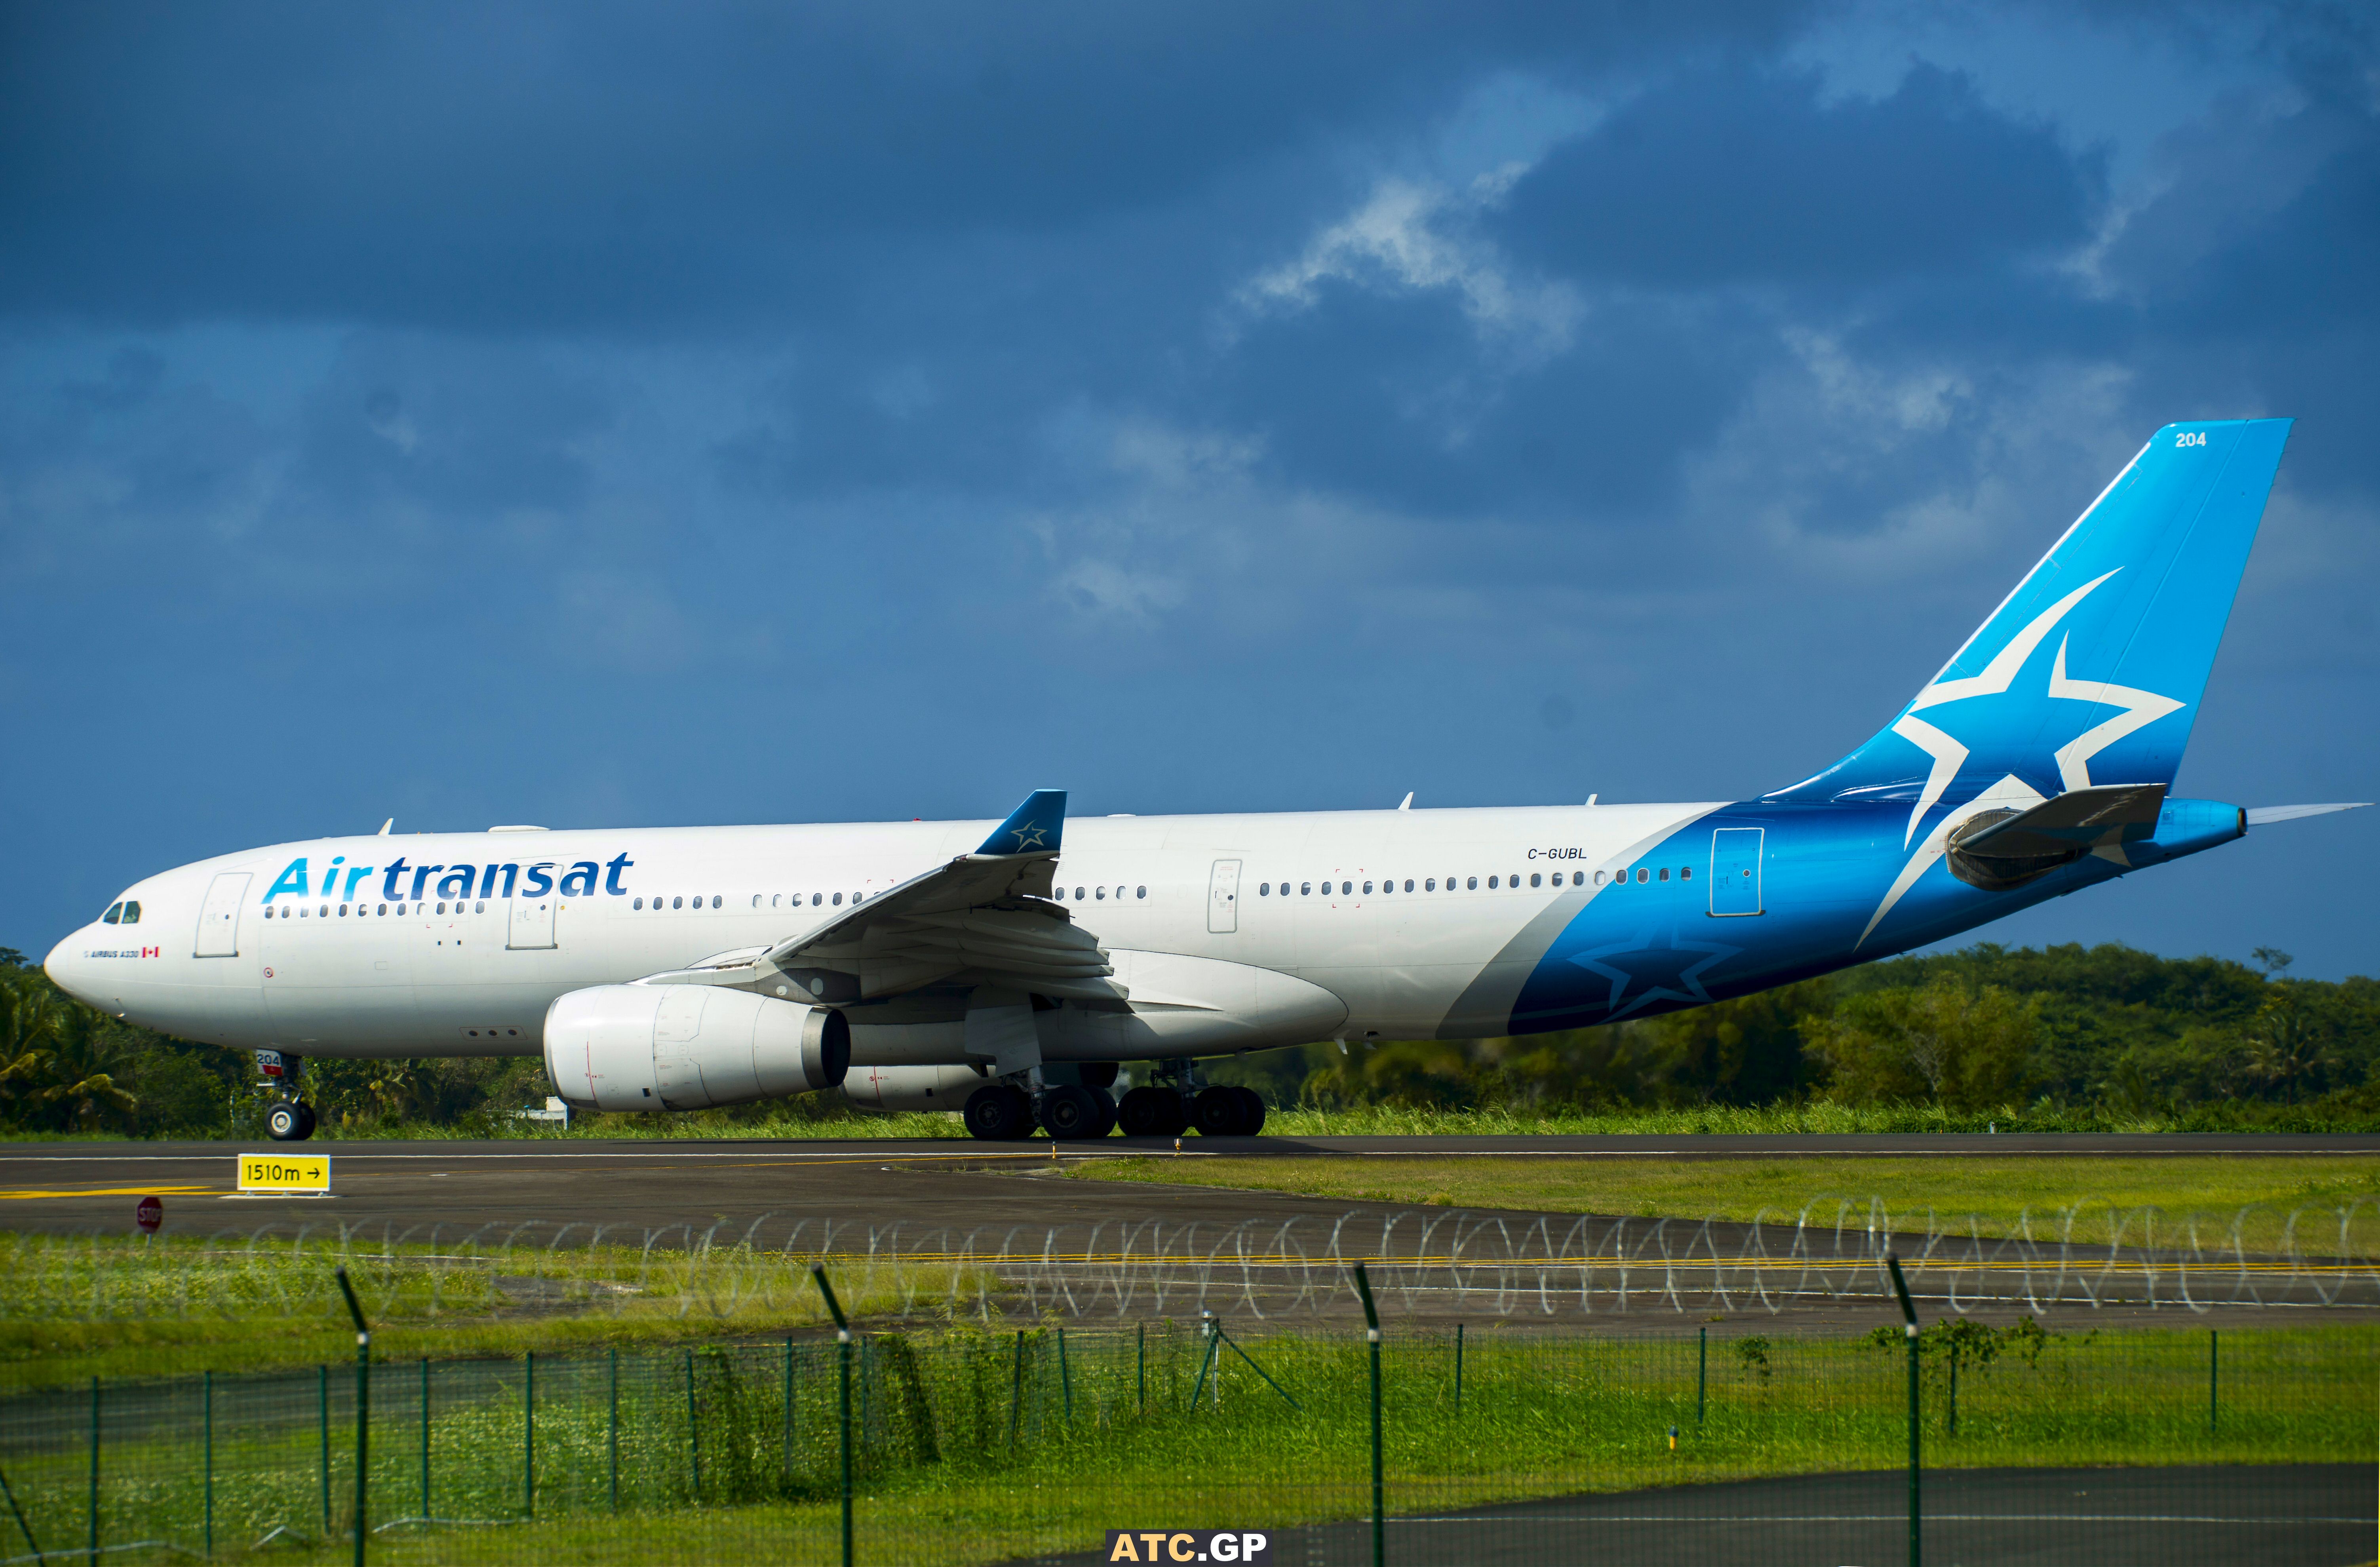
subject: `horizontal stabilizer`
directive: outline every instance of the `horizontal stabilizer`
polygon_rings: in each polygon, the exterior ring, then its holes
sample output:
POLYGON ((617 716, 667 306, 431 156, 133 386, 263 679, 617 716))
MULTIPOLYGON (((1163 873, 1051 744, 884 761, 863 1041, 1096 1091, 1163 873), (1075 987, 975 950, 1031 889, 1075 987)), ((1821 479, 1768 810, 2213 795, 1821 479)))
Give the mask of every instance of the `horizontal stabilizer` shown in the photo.
POLYGON ((2247 826, 2254 827, 2369 807, 2373 802, 2350 802, 2346 803, 2307 804, 2248 808, 2246 815, 2247 826))
POLYGON ((2095 853, 2128 865, 2122 845, 2150 838, 2156 831, 2168 786, 2158 783, 2072 789, 2023 811, 2005 808, 1980 812, 1949 834, 1944 849, 1949 868, 1956 878, 1985 891, 2006 891, 2095 853))
POLYGON ((1954 847, 1971 856, 1996 859, 2031 859, 2138 840, 2154 835, 2167 787, 2161 784, 2100 786, 2069 791, 2027 810, 2002 818, 1953 835, 1954 847))

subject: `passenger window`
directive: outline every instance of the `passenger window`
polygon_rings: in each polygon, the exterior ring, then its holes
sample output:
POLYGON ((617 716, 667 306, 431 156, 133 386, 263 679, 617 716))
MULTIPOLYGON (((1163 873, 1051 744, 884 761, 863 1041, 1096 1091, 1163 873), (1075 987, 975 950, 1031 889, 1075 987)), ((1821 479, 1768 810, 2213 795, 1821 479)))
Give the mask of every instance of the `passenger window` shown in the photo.
POLYGON ((1145 899, 1148 895, 1147 887, 1145 885, 1137 887, 1135 894, 1137 898, 1145 899))
POLYGON ((837 893, 832 895, 832 903, 835 906, 839 906, 843 904, 844 893, 837 893))
POLYGON ((1476 890, 1478 886, 1478 879, 1475 876, 1467 879, 1466 890, 1476 890))
POLYGON ((1692 867, 1682 867, 1679 871, 1680 881, 1692 880, 1692 867))
POLYGON ((713 895, 710 902, 710 906, 714 909, 722 908, 723 902, 722 897, 719 895, 713 895))
POLYGON ((1269 882, 1261 882, 1259 889, 1259 897, 1270 895, 1270 886, 1269 882))
POLYGON ((1659 869, 1658 880, 1665 882, 1670 880, 1670 869, 1665 867, 1659 869))
POLYGON ((377 915, 380 917, 385 917, 388 912, 387 905, 383 904, 377 906, 377 915))
POLYGON ((1437 881, 1434 877, 1425 880, 1424 891, 1433 892, 1437 890, 1437 881))
POLYGON ((810 900, 812 906, 822 906, 823 893, 813 893, 810 900))
POLYGON ((446 904, 443 902, 439 902, 436 906, 438 914, 443 916, 446 912, 446 904))
POLYGON ((1649 871, 1640 867, 1635 872, 1635 881, 1641 884, 1649 881, 1649 871))
POLYGON ((1125 887, 1119 885, 1115 890, 1115 896, 1118 901, 1123 901, 1126 894, 1125 887))
POLYGON ((674 897, 672 901, 672 907, 674 909, 683 907, 683 901, 682 897, 674 897))
POLYGON ((1606 873, 1598 869, 1594 875, 1594 884, 1597 886, 1604 884, 1606 878, 1606 873))
POLYGON ((1542 886, 1542 876, 1537 873, 1532 873, 1530 880, 1530 885, 1534 888, 1542 886))
POLYGON ((349 905, 343 903, 338 907, 337 913, 339 917, 346 917, 349 912, 349 905))
POLYGON ((330 917, 330 905, 326 903, 320 906, 319 912, 322 917, 330 917))
POLYGON ((1342 895, 1351 894, 1354 889, 1352 881, 1342 881, 1341 890, 1342 895))
POLYGON ((1496 890, 1499 886, 1499 877, 1492 875, 1488 879, 1488 885, 1490 890, 1496 890))
POLYGON ((1302 895, 1310 895, 1312 892, 1312 887, 1311 883, 1301 883, 1300 892, 1302 895))
POLYGON ((1074 890, 1074 896, 1076 901, 1081 901, 1086 896, 1085 888, 1078 886, 1074 890))
POLYGON ((636 897, 633 902, 633 908, 638 911, 641 911, 644 906, 644 900, 640 897, 636 897))
POLYGON ((1373 883, 1369 881, 1363 882, 1363 890, 1366 894, 1371 893, 1373 887, 1373 883))
POLYGON ((1095 898, 1103 901, 1107 895, 1106 891, 1104 887, 1100 887, 1094 890, 1095 898))
POLYGON ((102 922, 113 925, 118 923, 123 910, 123 905, 118 903, 110 905, 102 917, 102 922))

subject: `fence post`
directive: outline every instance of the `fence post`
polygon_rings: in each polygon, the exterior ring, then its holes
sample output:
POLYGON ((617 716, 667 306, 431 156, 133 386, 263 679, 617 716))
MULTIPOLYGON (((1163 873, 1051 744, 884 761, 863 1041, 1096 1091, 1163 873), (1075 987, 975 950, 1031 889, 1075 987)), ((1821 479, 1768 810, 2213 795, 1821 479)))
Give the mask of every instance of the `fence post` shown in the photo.
POLYGON ((1921 1567, 1922 1556, 1921 1516, 1919 1330, 1917 1318, 1897 1256, 1888 1255, 1887 1261, 1903 1316, 1907 1355, 1908 1447, 1908 1559, 1910 1567, 1921 1567))
POLYGON ((1061 1367, 1062 1397, 1065 1421, 1071 1424, 1071 1388, 1069 1364, 1066 1353, 1064 1330, 1062 1325, 1056 1329, 1057 1346, 1061 1367))
POLYGON ((2215 1435, 2217 1427, 2218 1411, 2217 1394, 2218 1355, 2217 1330, 2209 1329, 2209 1387, 2208 1425, 2210 1437, 2215 1435))
POLYGON ((341 1266, 338 1273, 338 1294, 347 1297, 347 1315, 355 1318, 355 1567, 364 1567, 364 1536, 368 1535, 371 1514, 364 1504, 369 1499, 366 1487, 371 1484, 371 1328, 364 1320, 364 1307, 355 1302, 355 1286, 347 1282, 347 1269, 341 1266))
POLYGON ((1695 1423, 1698 1430, 1704 1425, 1706 1403, 1707 1330, 1706 1326, 1698 1329, 1698 1356, 1696 1408, 1695 1423))
POLYGON ((1146 1409, 1146 1322, 1136 1325, 1136 1378, 1138 1408, 1144 1414, 1146 1409))
POLYGON ((609 1352, 608 1403, 609 1490, 611 1510, 616 1513, 619 1506, 618 1351, 615 1347, 609 1352))
POLYGON ((524 1517, 534 1518, 534 1351, 528 1351, 525 1353, 524 1409, 524 1517))
POLYGON ((1458 1322, 1456 1329, 1454 1369, 1454 1409, 1457 1415, 1461 1414, 1463 1392, 1464 1347, 1464 1325, 1458 1322))
POLYGON ((335 1275, 357 1331, 356 1399, 356 1488, 353 1560, 356 1567, 364 1567, 368 1534, 369 1410, 370 1330, 345 1268, 336 1268, 335 1275))
POLYGON ((202 1372, 203 1539, 205 1555, 212 1558, 213 1544, 212 1403, 212 1369, 202 1372))
POLYGON ((327 1538, 331 1526, 331 1489, 327 1365, 318 1367, 318 1421, 320 1439, 320 1483, 323 1533, 327 1538))
POLYGON ((95 1375, 91 1380, 91 1424, 88 1494, 88 1560, 94 1564, 98 1561, 100 1543, 101 1390, 101 1379, 95 1375))
POLYGON ((420 1447, 420 1515, 426 1526, 432 1516, 431 1497, 431 1379, 430 1357, 422 1356, 419 1365, 420 1447))
POLYGON ((1025 1330, 1020 1329, 1016 1332, 1013 1355, 1012 1382, 1012 1401, 1010 1443, 1014 1446, 1018 1435, 1021 1403, 1022 1363, 1025 1346, 1025 1330))
POLYGON ((782 1454, 783 1477, 789 1482, 792 1477, 795 1420, 794 1404, 794 1340, 788 1335, 783 1345, 783 1427, 782 1454))
POLYGON ((846 1318, 829 1284, 822 1266, 813 1267, 813 1275, 836 1325, 840 1365, 840 1386, 842 1544, 844 1567, 852 1567, 854 1557, 851 1408, 850 1403, 851 1335, 846 1318))
POLYGON ((696 1378, 693 1350, 687 1349, 685 1357, 686 1401, 688 1415, 689 1448, 694 1503, 699 1505, 701 1479, 696 1378))
POLYGON ((1380 1329, 1365 1267, 1360 1261, 1354 1265, 1354 1277, 1366 1317, 1370 1376, 1370 1411, 1373 1567, 1385 1567, 1385 1531, 1381 1405, 1380 1329))

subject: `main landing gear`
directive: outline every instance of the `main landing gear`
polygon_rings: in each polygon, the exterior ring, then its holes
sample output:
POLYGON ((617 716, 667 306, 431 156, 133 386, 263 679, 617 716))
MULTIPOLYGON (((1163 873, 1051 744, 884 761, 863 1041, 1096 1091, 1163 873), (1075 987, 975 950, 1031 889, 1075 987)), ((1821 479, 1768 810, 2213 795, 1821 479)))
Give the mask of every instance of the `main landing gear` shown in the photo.
MULTIPOLYGON (((1061 1142, 1102 1137, 1120 1127, 1127 1137, 1174 1137, 1194 1127, 1204 1136, 1253 1136, 1262 1129, 1267 1107, 1255 1091, 1242 1087, 1205 1084, 1192 1062, 1156 1063, 1156 1081, 1127 1090, 1119 1105, 1102 1083, 1062 1084, 1033 1089, 1020 1083, 990 1083, 973 1090, 961 1112, 970 1135, 983 1140, 1004 1141, 1030 1139, 1038 1128, 1061 1142)), ((1083 1075, 1088 1079, 1097 1068, 1085 1067, 1083 1075)), ((1113 1064, 1104 1063, 1112 1084, 1113 1064)))

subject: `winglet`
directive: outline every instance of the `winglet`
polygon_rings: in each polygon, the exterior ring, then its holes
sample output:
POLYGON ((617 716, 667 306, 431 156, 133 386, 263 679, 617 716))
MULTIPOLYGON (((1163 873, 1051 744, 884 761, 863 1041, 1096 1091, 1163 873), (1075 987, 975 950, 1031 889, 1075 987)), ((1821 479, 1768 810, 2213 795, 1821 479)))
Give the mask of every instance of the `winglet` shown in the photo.
POLYGON ((1034 853, 1051 853, 1060 849, 1068 792, 1063 790, 1037 790, 1027 796, 1014 813, 990 833, 976 853, 985 856, 1006 856, 1034 853))
POLYGON ((393 817, 385 820, 375 835, 383 836, 389 835, 393 827, 393 817))

